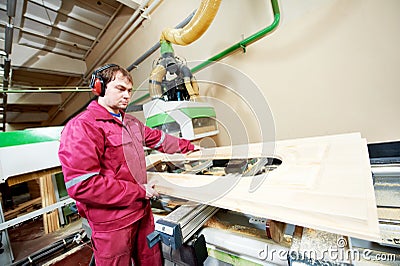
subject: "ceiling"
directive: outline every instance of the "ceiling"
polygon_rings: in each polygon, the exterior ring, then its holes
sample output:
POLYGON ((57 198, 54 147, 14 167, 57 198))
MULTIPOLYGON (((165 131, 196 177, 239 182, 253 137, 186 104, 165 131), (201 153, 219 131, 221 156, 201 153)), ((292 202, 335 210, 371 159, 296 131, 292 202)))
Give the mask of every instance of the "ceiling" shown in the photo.
POLYGON ((56 108, 64 104, 65 94, 76 87, 80 90, 88 91, 88 72, 92 71, 101 60, 94 61, 88 59, 98 46, 104 46, 105 39, 103 34, 107 31, 107 40, 112 40, 118 32, 110 30, 110 26, 120 15, 123 9, 125 14, 131 15, 139 12, 143 6, 142 1, 128 0, 31 0, 0 0, 0 40, 1 56, 0 81, 1 89, 8 88, 7 97, 0 97, 0 106, 6 103, 6 107, 3 111, 0 107, 0 121, 5 117, 10 129, 20 129, 35 126, 51 125, 56 108), (9 62, 11 66, 11 70, 8 75, 7 68, 9 62), (41 87, 41 93, 37 92, 41 87), (5 115, 1 114, 5 110, 5 115))

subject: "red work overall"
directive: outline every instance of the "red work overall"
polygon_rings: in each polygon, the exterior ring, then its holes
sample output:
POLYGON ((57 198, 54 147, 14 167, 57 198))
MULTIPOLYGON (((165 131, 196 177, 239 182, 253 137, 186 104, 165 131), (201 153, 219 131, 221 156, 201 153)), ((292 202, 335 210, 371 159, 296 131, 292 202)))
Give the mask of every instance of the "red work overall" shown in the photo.
POLYGON ((59 157, 64 175, 64 179, 68 193, 75 200, 80 215, 87 219, 92 231, 96 265, 131 265, 130 258, 134 258, 135 265, 158 265, 160 261, 159 245, 149 250, 147 246, 146 235, 154 231, 154 224, 149 202, 146 198, 146 191, 143 185, 147 180, 145 157, 143 145, 166 153, 187 152, 193 150, 194 146, 189 141, 173 137, 159 130, 149 128, 133 116, 122 112, 122 121, 113 116, 103 107, 93 100, 86 110, 68 122, 63 130, 60 141, 59 157))

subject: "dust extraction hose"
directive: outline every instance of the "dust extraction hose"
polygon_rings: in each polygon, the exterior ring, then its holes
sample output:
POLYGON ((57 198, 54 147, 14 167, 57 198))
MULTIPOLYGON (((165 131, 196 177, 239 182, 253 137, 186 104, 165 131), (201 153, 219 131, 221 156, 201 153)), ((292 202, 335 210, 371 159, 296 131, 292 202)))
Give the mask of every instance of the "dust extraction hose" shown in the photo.
POLYGON ((208 28, 213 20, 220 6, 221 0, 202 0, 200 6, 191 20, 186 26, 180 29, 176 29, 168 28, 164 29, 161 36, 161 40, 165 40, 175 44, 182 45, 187 45, 193 42, 199 38, 208 28))

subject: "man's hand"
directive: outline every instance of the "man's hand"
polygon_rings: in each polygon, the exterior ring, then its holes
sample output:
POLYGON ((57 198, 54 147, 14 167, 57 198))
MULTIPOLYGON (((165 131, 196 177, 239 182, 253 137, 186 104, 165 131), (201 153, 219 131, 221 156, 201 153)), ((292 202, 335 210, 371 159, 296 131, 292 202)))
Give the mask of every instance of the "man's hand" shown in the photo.
POLYGON ((195 145, 194 143, 194 151, 197 151, 202 149, 204 148, 198 145, 195 145))
POLYGON ((185 154, 188 155, 194 152, 200 151, 201 149, 205 149, 204 148, 198 145, 192 143, 193 145, 193 150, 191 150, 185 154))
POLYGON ((155 189, 155 184, 151 182, 147 184, 144 184, 144 185, 146 189, 146 194, 145 198, 148 199, 159 198, 160 196, 156 190, 155 189))

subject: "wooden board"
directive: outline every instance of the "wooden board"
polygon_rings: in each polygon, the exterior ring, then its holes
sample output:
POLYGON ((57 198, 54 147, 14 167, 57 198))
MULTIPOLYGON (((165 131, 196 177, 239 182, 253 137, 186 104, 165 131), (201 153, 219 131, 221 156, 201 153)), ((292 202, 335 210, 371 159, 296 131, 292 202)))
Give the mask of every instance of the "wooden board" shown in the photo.
POLYGON ((12 176, 7 179, 7 182, 8 186, 11 186, 30 181, 35 180, 37 180, 43 176, 50 175, 62 172, 62 171, 61 167, 55 167, 55 168, 40 170, 15 176, 12 176))
MULTIPOLYGON (((52 181, 51 174, 48 174, 43 176, 40 179, 40 188, 41 192, 42 206, 43 208, 51 205, 57 202, 56 201, 54 190, 54 187, 52 181)), ((52 212, 46 213, 43 214, 43 219, 45 234, 47 234, 55 231, 59 229, 60 227, 59 223, 58 212, 57 210, 53 210, 52 212)))
POLYGON ((359 133, 280 141, 273 143, 258 143, 246 145, 229 147, 219 147, 192 153, 186 156, 180 154, 172 155, 155 154, 147 158, 148 165, 159 160, 175 161, 191 159, 250 158, 265 156, 272 156, 282 160, 282 164, 275 170, 265 174, 253 177, 217 176, 148 172, 148 179, 156 183, 156 189, 161 193, 207 204, 252 215, 325 231, 373 241, 380 240, 377 212, 366 140, 361 138, 359 133), (258 184, 257 189, 250 189, 254 184, 258 184))
POLYGON ((7 221, 15 218, 30 211, 35 205, 39 205, 42 203, 42 199, 39 197, 38 197, 18 205, 14 209, 4 212, 4 217, 5 221, 7 221))

